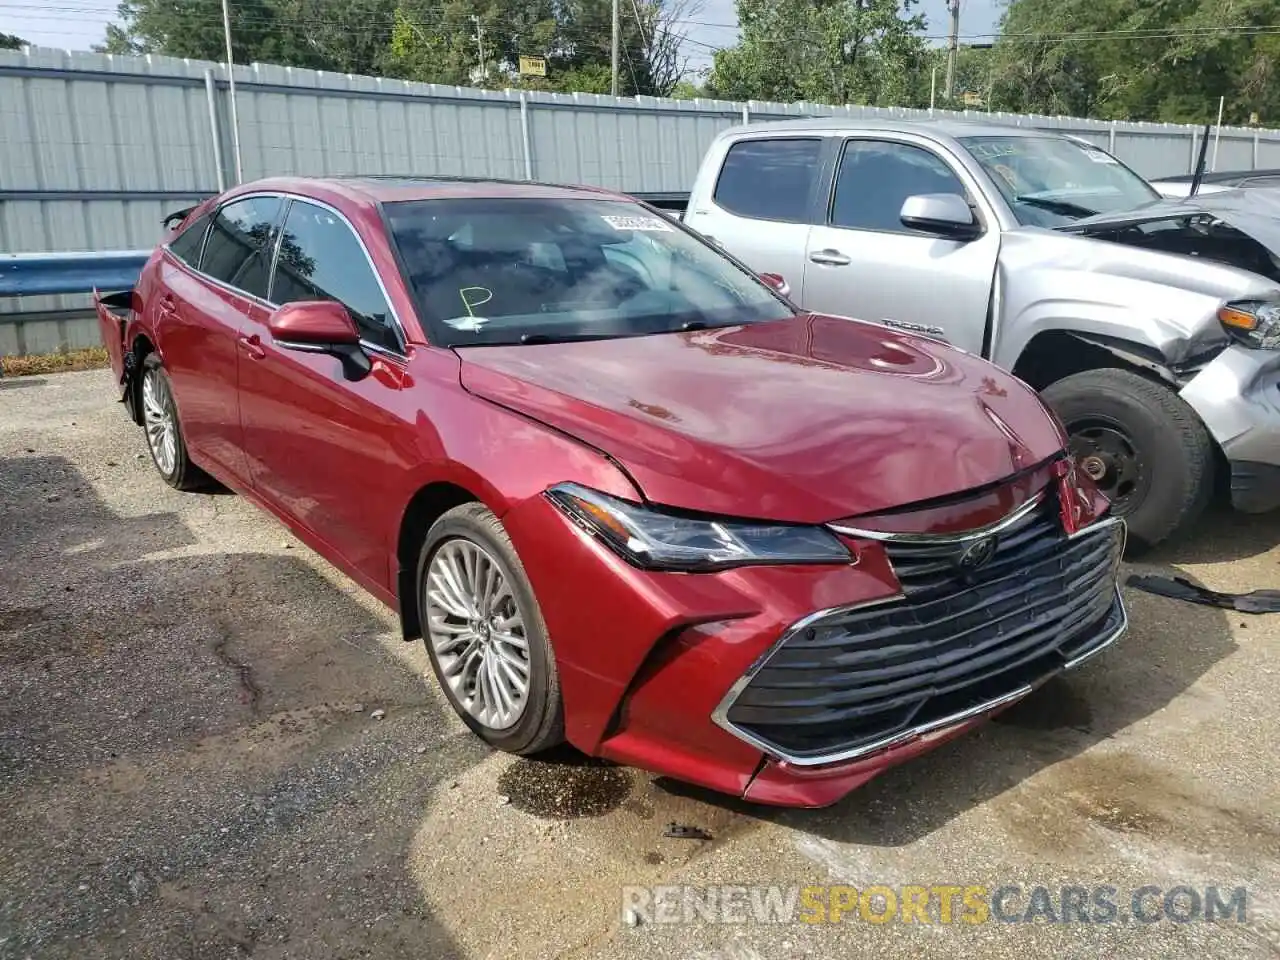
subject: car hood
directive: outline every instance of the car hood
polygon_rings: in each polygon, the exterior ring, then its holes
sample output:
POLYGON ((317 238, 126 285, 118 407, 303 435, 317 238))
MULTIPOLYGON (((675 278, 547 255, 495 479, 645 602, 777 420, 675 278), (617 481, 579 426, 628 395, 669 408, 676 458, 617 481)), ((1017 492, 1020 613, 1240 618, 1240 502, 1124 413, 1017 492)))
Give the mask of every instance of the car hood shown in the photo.
POLYGON ((1195 197, 1165 198, 1126 212, 1101 214, 1055 228, 1063 232, 1097 235, 1109 232, 1117 228, 1167 220, 1180 220, 1208 215, 1222 221, 1258 242, 1274 253, 1280 253, 1280 190, 1248 190, 1233 188, 1198 193, 1195 197))
POLYGON ((813 523, 882 511, 995 483, 1057 454, 1064 444, 1058 426, 1028 387, 985 361, 942 344, 868 323, 807 314, 790 320, 683 333, 555 344, 460 348, 461 378, 467 391, 536 419, 605 452, 627 470, 647 500, 679 508, 735 516, 813 523))

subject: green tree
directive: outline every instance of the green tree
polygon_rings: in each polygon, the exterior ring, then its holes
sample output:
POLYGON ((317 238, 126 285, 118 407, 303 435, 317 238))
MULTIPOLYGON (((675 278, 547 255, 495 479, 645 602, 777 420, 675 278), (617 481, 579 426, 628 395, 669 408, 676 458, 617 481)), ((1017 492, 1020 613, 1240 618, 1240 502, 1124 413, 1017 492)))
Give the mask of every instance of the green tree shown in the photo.
MULTIPOLYGON (((386 57, 393 24, 394 0, 234 0, 229 7, 233 57, 236 63, 261 62, 353 73, 377 73, 386 57)), ((100 51, 123 54, 158 53, 171 56, 220 61, 226 57, 221 0, 124 0, 117 9, 121 25, 110 24, 100 51)))
POLYGON ((0 32, 0 49, 20 49, 27 45, 27 41, 17 36, 0 32))
POLYGON ((918 99, 919 77, 929 59, 921 32, 926 24, 922 15, 913 13, 915 0, 737 0, 740 36, 737 46, 716 53, 708 85, 717 95, 732 99, 802 100, 877 105, 911 105, 918 99))
MULTIPOLYGON (((611 0, 443 0, 399 0, 385 68, 390 75, 427 82, 465 85, 479 80, 487 86, 518 86, 537 89, 608 93, 611 87, 611 0), (520 77, 517 64, 521 55, 541 57, 547 64, 547 78, 520 77), (479 54, 483 45, 485 68, 480 70, 479 54)), ((621 95, 666 95, 681 78, 685 67, 680 52, 685 7, 682 0, 624 0, 621 17, 619 70, 621 95)))
POLYGON ((1280 91, 1273 81, 1280 41, 1272 29, 1280 20, 1280 0, 1014 0, 1005 13, 995 51, 995 98, 1001 109, 1095 117, 1176 122, 1205 122, 1216 118, 1219 97, 1225 97, 1224 122, 1245 123, 1253 112, 1274 118, 1280 111, 1280 91))

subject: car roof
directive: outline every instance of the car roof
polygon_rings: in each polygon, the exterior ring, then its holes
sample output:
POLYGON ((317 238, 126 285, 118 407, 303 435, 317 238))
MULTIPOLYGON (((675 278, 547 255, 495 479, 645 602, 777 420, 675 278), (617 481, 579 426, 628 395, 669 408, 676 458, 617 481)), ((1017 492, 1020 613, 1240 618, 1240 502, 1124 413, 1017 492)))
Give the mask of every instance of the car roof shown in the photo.
POLYGON ((341 175, 339 176, 266 178, 241 185, 235 192, 274 191, 310 195, 320 199, 336 194, 357 202, 376 203, 456 197, 490 198, 513 197, 563 199, 610 199, 634 202, 631 198, 602 188, 497 178, 457 176, 379 175, 341 175))
POLYGON ((827 116, 778 121, 765 121, 736 126, 723 135, 740 135, 771 132, 813 132, 878 131, 908 133, 926 133, 955 139, 974 136, 1035 137, 1063 137, 1065 132, 994 123, 990 121, 947 118, 912 120, 883 117, 869 117, 853 118, 827 116))

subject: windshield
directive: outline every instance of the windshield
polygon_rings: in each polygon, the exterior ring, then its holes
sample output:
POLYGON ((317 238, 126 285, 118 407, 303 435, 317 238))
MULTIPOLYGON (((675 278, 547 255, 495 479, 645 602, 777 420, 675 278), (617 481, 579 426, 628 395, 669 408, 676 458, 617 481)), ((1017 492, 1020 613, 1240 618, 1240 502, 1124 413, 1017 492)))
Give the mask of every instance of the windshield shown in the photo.
POLYGON ((1160 195, 1140 177, 1102 149, 1056 137, 978 136, 961 138, 961 142, 971 153, 1001 192, 1021 225, 1052 227, 1097 214, 1128 211, 1160 199, 1160 195))
POLYGON ((452 198, 385 203, 389 226, 420 314, 433 333, 433 341, 448 346, 525 343, 631 336, 788 318, 795 311, 752 275, 682 228, 634 203, 607 199, 452 198))

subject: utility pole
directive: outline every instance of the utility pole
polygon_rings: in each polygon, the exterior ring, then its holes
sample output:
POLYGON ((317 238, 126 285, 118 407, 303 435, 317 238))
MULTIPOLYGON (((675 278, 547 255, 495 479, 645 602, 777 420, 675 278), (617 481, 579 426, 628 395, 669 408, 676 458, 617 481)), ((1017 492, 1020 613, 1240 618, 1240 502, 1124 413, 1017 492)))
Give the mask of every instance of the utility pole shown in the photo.
POLYGON ((471 15, 470 19, 475 23, 476 33, 476 39, 478 51, 481 81, 482 87, 487 81, 487 65, 485 59, 483 43, 483 29, 478 15, 471 15))
POLYGON ((243 175, 238 124, 237 103, 233 64, 232 44, 230 24, 229 0, 222 0, 222 9, 226 51, 234 162, 236 184, 243 182, 243 175))
POLYGON ((960 0, 947 0, 947 7, 951 17, 944 92, 944 96, 949 105, 954 96, 954 84, 958 51, 959 20, 960 12, 960 0))
POLYGON ((611 56, 611 94, 616 97, 619 92, 619 47, 620 25, 620 0, 612 0, 611 56))

